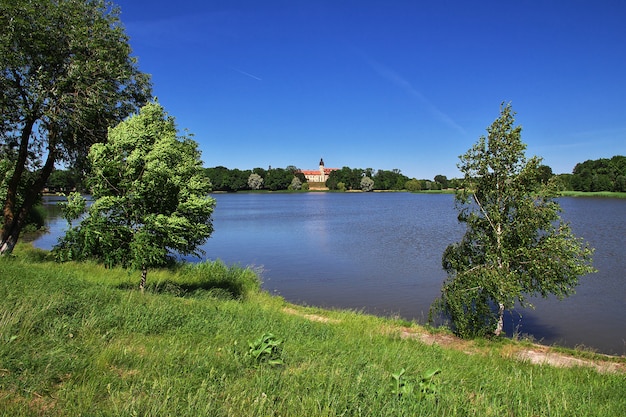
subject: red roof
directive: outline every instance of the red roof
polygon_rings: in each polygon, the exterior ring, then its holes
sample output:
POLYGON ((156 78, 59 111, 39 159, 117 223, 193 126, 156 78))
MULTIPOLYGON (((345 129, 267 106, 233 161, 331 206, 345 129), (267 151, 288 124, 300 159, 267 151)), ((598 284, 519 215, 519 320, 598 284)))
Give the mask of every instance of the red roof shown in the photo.
MULTIPOLYGON (((320 174, 320 170, 319 169, 317 170, 300 170, 299 172, 303 173, 305 175, 318 175, 320 174)), ((324 172, 327 176, 328 175, 333 171, 338 170, 338 168, 324 168, 324 172)))

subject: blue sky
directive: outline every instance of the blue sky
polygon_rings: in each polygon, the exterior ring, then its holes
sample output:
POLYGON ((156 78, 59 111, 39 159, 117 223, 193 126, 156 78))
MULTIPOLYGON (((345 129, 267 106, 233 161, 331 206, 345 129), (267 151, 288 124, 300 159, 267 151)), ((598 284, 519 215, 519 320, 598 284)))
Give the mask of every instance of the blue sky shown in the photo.
POLYGON ((556 174, 570 172, 578 161, 626 154, 626 4, 623 0, 469 1, 321 0, 317 1, 159 0, 117 0, 122 19, 141 70, 152 75, 155 96, 175 119, 180 130, 187 129, 201 145, 204 165, 243 169, 294 166, 303 169, 315 169, 321 156, 329 167, 399 169, 409 177, 432 179, 436 174, 458 177, 457 157, 471 147, 498 115, 501 102, 511 102, 522 130, 522 140, 528 145, 527 154, 541 156, 556 174))

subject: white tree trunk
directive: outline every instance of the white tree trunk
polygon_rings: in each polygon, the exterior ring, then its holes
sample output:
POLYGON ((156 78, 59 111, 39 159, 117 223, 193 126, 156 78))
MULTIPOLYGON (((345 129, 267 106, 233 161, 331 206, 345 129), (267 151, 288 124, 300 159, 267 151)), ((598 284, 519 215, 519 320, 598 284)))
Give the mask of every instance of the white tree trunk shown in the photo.
POLYGON ((147 267, 143 266, 142 269, 141 279, 139 287, 142 293, 144 292, 146 282, 147 274, 147 267))
POLYGON ((14 236, 8 236, 3 240, 0 245, 0 255, 9 254, 11 254, 17 242, 15 241, 17 240, 12 237, 14 236))
POLYGON ((498 321, 497 324, 494 334, 495 336, 499 336, 501 333, 503 329, 503 317, 505 308, 503 303, 499 303, 498 321))

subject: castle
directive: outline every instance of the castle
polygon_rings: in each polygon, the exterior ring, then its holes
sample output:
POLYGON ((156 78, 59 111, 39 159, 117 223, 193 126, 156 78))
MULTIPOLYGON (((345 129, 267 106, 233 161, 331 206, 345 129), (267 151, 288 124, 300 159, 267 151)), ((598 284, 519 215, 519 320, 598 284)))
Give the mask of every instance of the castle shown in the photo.
POLYGON ((338 168, 325 168, 323 159, 320 159, 319 166, 319 170, 299 170, 304 175, 308 182, 313 183, 325 183, 329 176, 332 171, 338 170, 338 168))

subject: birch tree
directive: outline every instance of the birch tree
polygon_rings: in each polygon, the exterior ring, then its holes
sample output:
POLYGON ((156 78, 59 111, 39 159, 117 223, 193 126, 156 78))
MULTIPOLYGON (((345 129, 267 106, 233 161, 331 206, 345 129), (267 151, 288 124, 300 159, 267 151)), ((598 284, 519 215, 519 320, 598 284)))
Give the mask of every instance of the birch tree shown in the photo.
POLYGON ((592 261, 593 249, 573 234, 570 226, 560 218, 561 211, 552 183, 542 182, 541 158, 535 157, 527 159, 525 153, 526 146, 521 140, 521 126, 515 126, 514 113, 510 105, 502 105, 500 115, 487 130, 487 137, 482 136, 475 145, 460 157, 459 169, 464 175, 463 186, 455 196, 459 221, 467 226, 462 241, 449 245, 443 255, 442 264, 448 275, 443 285, 440 298, 432 305, 431 314, 443 314, 451 323, 454 331, 460 336, 471 337, 492 334, 498 335, 502 332, 504 312, 518 303, 522 306, 529 306, 529 297, 554 295, 560 299, 572 294, 580 276, 593 272, 592 261))

